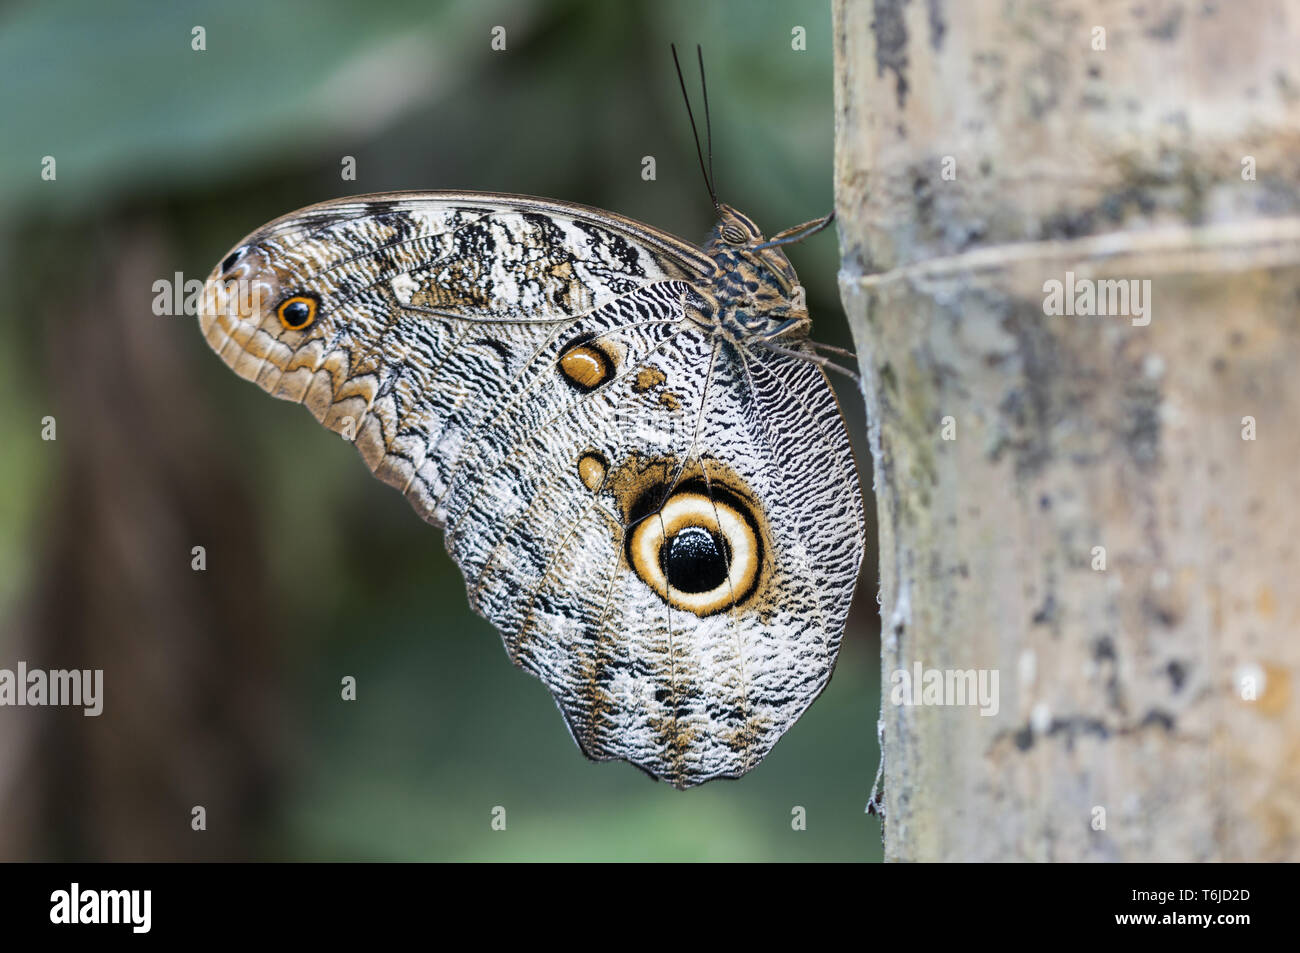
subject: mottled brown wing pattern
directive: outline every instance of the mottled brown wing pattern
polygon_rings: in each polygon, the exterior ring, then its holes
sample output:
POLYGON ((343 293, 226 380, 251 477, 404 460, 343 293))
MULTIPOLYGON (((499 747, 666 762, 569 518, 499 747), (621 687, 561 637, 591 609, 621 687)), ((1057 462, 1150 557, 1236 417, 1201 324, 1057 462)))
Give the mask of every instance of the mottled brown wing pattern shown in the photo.
POLYGON ((406 493, 421 516, 441 526, 444 518, 436 503, 446 490, 445 479, 492 400, 507 400, 544 367, 533 357, 574 321, 636 288, 688 273, 672 249, 633 244, 621 233, 548 208, 454 194, 442 202, 396 196, 373 201, 327 203, 273 223, 240 244, 245 253, 229 272, 211 276, 202 328, 211 345, 240 373, 276 396, 303 402, 328 428, 350 435, 377 476, 406 493), (284 329, 273 308, 285 295, 307 290, 318 297, 321 319, 301 333, 284 329), (248 282, 267 306, 241 315, 223 296, 229 280, 248 282))
POLYGON ((303 402, 323 424, 352 439, 375 474, 404 493, 423 518, 445 528, 446 546, 464 573, 471 605, 500 630, 511 658, 547 684, 583 752, 596 759, 624 759, 681 787, 752 769, 823 688, 833 666, 862 551, 862 513, 850 449, 833 395, 820 369, 793 357, 738 345, 691 318, 701 304, 696 288, 717 272, 713 260, 677 239, 609 213, 530 198, 460 193, 412 193, 329 202, 280 219, 248 237, 211 276, 201 326, 210 344, 231 367, 275 396, 303 402), (252 286, 260 300, 242 303, 231 280, 252 286), (727 554, 723 564, 703 558, 712 544, 727 554))

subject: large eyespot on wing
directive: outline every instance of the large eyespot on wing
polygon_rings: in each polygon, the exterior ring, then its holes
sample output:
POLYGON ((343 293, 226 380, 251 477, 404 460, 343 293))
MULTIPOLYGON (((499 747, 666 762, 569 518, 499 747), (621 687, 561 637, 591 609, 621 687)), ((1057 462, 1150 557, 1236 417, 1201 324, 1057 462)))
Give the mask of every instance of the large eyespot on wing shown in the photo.
POLYGON ((667 493, 660 486, 651 489, 646 496, 656 501, 667 496, 659 509, 641 518, 627 535, 626 550, 629 565, 656 595, 674 607, 702 617, 743 605, 757 588, 763 565, 762 532, 755 507, 718 483, 711 486, 699 479, 680 484, 667 493))

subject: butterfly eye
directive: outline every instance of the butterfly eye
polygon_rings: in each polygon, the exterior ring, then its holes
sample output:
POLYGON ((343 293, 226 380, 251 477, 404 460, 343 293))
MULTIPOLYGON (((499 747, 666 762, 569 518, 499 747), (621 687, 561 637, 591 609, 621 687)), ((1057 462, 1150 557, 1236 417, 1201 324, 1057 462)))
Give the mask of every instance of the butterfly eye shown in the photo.
POLYGON ((628 555, 634 569, 653 591, 673 607, 704 617, 729 608, 745 600, 756 589, 761 561, 761 546, 754 522, 741 501, 685 489, 672 495, 657 514, 652 514, 638 523, 629 540, 628 555))
POLYGON ((608 342, 596 340, 575 341, 563 348, 558 364, 559 371, 572 386, 581 391, 589 392, 609 380, 615 373, 617 361, 608 342))
POLYGON ((723 240, 729 244, 736 245, 742 245, 746 243, 747 239, 746 233, 738 227, 734 225, 724 225, 721 233, 723 240))
POLYGON ((289 330, 302 330, 309 326, 315 319, 318 305, 315 298, 303 295, 295 295, 283 301, 277 309, 277 314, 283 326, 289 330))

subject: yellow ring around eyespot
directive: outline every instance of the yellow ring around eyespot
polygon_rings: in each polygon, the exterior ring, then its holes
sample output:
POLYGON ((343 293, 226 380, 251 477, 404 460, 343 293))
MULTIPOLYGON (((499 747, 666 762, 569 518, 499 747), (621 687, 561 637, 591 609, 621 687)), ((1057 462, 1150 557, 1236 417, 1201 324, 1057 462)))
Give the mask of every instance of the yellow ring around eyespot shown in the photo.
POLYGON ((743 514, 723 500, 713 500, 703 494, 687 491, 671 496, 659 512, 644 519, 634 529, 630 547, 630 556, 635 571, 656 593, 673 607, 702 616, 717 612, 746 597, 754 587, 759 570, 760 546, 753 527, 743 514), (659 559, 665 541, 693 525, 725 538, 731 554, 728 576, 714 589, 698 593, 689 593, 670 587, 659 559))
POLYGON ((317 312, 317 302, 312 298, 305 296, 292 296, 281 303, 277 309, 277 315, 283 326, 289 330, 303 330, 314 322, 317 312), (305 303, 308 307, 308 317, 299 324, 292 324, 285 316, 285 309, 295 302, 305 303))

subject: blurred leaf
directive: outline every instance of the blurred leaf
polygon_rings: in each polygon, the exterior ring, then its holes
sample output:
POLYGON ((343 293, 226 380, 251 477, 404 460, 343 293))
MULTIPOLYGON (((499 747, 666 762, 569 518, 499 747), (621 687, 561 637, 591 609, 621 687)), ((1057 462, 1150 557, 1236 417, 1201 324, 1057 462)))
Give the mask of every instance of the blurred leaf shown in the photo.
POLYGON ((148 0, 59 0, 7 9, 0 20, 0 109, 6 144, 0 155, 0 214, 39 203, 43 211, 70 214, 115 192, 154 194, 161 188, 189 188, 235 178, 271 164, 294 165, 332 139, 380 130, 418 101, 429 100, 454 83, 476 51, 487 51, 491 24, 509 21, 521 41, 527 19, 520 7, 501 1, 431 4, 422 0, 389 0, 360 7, 346 0, 223 0, 219 3, 159 3, 148 0), (42 156, 56 158, 57 180, 40 179, 42 156), (192 29, 204 27, 206 50, 192 50, 192 29), (466 44, 464 36, 477 34, 482 45, 466 44))

